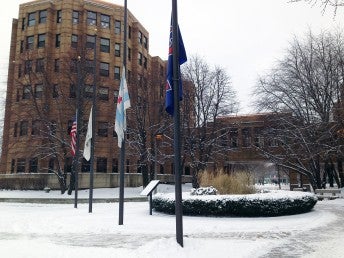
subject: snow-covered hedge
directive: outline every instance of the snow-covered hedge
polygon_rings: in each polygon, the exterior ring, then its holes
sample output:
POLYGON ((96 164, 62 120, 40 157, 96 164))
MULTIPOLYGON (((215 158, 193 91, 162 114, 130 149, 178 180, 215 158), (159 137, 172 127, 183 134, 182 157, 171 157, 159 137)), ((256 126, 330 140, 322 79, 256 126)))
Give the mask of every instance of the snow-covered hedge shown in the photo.
MULTIPOLYGON (((200 196, 190 195, 190 193, 183 193, 183 199, 182 203, 183 209, 183 214, 188 215, 221 216, 248 216, 252 217, 259 216, 276 216, 298 214, 308 212, 313 208, 317 201, 317 197, 313 193, 284 191, 270 191, 272 192, 266 193, 243 195, 206 195, 200 196)), ((165 194, 159 193, 153 196, 153 208, 157 211, 170 214, 174 214, 175 210, 175 198, 174 193, 165 194)))

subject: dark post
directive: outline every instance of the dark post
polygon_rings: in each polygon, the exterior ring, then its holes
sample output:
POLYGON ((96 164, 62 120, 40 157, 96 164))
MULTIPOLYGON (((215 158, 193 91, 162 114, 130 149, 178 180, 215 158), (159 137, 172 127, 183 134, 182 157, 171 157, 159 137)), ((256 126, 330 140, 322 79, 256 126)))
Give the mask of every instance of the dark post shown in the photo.
MULTIPOLYGON (((119 193, 119 225, 123 225, 124 202, 124 172, 125 152, 125 145, 126 135, 124 135, 124 138, 121 145, 120 160, 120 164, 119 193)), ((127 49, 127 0, 124 0, 124 37, 123 41, 124 45, 123 58, 123 69, 126 69, 127 49)))
POLYGON ((93 193, 93 187, 94 167, 94 156, 95 140, 96 112, 96 105, 97 89, 96 84, 97 80, 96 71, 96 66, 97 62, 96 60, 97 50, 96 52, 97 46, 97 30, 95 30, 95 36, 94 57, 94 63, 93 86, 92 107, 92 134, 91 143, 90 164, 90 176, 89 197, 89 213, 92 213, 93 193))
POLYGON ((182 201, 181 178, 181 162, 180 129, 180 116, 179 93, 179 85, 180 81, 179 74, 180 76, 179 57, 179 42, 178 27, 177 4, 177 0, 172 0, 172 31, 173 43, 172 41, 173 49, 173 80, 174 102, 174 161, 175 183, 175 203, 176 225, 176 237, 177 241, 183 248, 183 229, 182 206, 182 201))

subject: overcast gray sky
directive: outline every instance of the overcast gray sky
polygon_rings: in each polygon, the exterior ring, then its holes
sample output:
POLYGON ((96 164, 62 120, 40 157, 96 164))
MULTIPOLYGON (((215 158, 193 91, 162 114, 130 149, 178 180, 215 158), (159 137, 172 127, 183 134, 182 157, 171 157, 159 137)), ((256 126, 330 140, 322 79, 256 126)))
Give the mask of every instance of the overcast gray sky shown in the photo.
MULTIPOLYGON (((271 68, 275 60, 283 56, 283 52, 288 46, 294 35, 303 36, 310 29, 316 33, 322 30, 340 30, 344 24, 339 22, 344 18, 344 7, 338 11, 337 16, 333 16, 333 10, 329 9, 323 14, 320 6, 314 6, 303 2, 290 4, 287 0, 178 0, 178 12, 179 24, 188 56, 196 54, 202 57, 211 65, 217 65, 223 67, 231 77, 233 88, 237 91, 239 100, 241 104, 241 113, 255 112, 250 106, 252 98, 250 96, 258 75, 271 68)), ((127 0, 128 8, 150 33, 150 54, 153 56, 157 55, 164 59, 167 59, 169 27, 171 12, 171 0, 127 0)), ((17 18, 19 4, 28 1, 18 0, 10 0, 0 10, 0 34, 2 38, 0 42, 0 80, 2 88, 6 87, 7 68, 12 18, 17 18)), ((123 5, 125 0, 105 0, 113 3, 123 5)))

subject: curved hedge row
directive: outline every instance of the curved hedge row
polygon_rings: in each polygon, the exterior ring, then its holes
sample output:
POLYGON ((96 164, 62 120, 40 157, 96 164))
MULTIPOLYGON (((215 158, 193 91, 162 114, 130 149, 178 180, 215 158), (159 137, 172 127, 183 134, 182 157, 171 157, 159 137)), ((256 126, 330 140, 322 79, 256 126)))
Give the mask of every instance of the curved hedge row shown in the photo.
MULTIPOLYGON (((267 193, 244 195, 223 195, 201 196, 192 196, 188 193, 183 193, 183 199, 182 203, 183 209, 183 214, 188 215, 219 216, 247 216, 251 217, 268 216, 276 216, 298 214, 308 212, 313 208, 317 201, 317 198, 314 194, 302 192, 277 191, 267 193)), ((159 193, 153 196, 153 208, 157 211, 171 214, 175 214, 175 207, 174 194, 163 194, 159 193)))

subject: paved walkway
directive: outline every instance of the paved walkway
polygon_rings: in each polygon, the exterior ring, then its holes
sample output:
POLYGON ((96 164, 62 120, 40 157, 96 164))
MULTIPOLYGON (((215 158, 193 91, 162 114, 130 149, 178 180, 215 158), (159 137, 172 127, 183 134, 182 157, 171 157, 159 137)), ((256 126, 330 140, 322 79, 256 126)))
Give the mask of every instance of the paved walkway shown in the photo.
MULTIPOLYGON (((342 252, 338 250, 338 245, 343 247, 344 235, 344 204, 343 202, 332 205, 335 201, 319 201, 316 206, 317 209, 325 210, 335 214, 338 218, 325 226, 319 227, 306 231, 295 232, 294 234, 280 232, 275 236, 269 237, 283 237, 286 241, 283 246, 279 246, 273 249, 267 254, 263 256, 263 258, 278 257, 288 257, 292 258, 299 257, 305 258, 306 257, 322 258, 337 257, 344 257, 344 248, 342 248, 342 252)), ((312 221, 308 222, 312 224, 312 221)))

